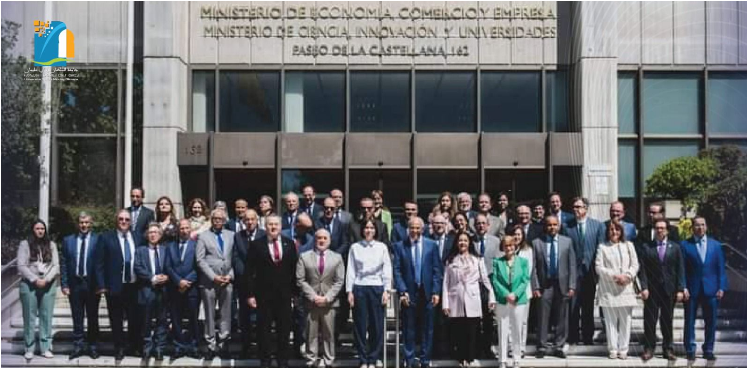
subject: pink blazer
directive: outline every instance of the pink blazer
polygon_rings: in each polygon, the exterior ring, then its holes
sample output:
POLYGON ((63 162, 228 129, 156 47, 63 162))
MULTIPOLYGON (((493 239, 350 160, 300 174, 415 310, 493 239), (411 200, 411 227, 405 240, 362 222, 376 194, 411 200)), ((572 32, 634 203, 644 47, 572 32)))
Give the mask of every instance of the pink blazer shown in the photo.
POLYGON ((482 312, 480 290, 479 284, 482 283, 484 287, 488 289, 489 302, 495 302, 495 298, 491 284, 488 278, 488 274, 482 259, 472 255, 459 255, 445 266, 444 271, 442 309, 449 309, 449 317, 466 317, 471 318, 478 317, 482 317, 482 312))

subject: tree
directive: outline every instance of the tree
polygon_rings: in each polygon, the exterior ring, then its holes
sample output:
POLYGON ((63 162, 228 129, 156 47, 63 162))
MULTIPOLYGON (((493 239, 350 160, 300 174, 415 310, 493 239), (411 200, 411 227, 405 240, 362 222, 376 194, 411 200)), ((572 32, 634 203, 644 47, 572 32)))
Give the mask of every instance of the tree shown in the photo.
POLYGON ((714 184, 713 179, 717 173, 717 165, 711 157, 677 157, 656 168, 653 174, 646 182, 646 192, 647 196, 669 199, 677 199, 682 201, 685 211, 689 210, 704 200, 709 194, 714 184))

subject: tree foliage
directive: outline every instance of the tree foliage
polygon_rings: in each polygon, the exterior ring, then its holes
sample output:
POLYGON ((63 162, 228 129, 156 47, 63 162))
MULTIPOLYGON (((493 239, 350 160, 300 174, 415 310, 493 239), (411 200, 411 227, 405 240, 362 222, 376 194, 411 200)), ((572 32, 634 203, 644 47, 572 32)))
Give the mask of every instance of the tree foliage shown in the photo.
POLYGON ((686 208, 689 209, 701 202, 708 196, 714 184, 713 180, 717 172, 717 165, 711 157, 677 157, 656 168, 653 174, 646 182, 646 194, 653 197, 675 199, 681 200, 686 208))

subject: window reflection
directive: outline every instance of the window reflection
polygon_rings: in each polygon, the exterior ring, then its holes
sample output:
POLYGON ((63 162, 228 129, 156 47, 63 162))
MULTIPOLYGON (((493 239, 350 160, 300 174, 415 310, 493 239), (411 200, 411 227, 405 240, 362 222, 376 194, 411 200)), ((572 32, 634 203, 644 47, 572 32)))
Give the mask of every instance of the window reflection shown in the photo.
POLYGON ((747 76, 743 73, 709 73, 708 80, 708 128, 710 133, 730 133, 747 134, 747 76))
POLYGON ((289 132, 342 132, 345 128, 345 76, 344 72, 286 72, 285 77, 285 118, 284 131, 289 132))
POLYGON ((472 72, 429 72, 416 72, 416 130, 420 132, 476 132, 476 74, 472 72))
POLYGON ((540 93, 541 85, 541 74, 537 72, 481 72, 481 120, 482 130, 486 132, 541 132, 541 97, 540 93))
POLYGON ((118 107, 117 103, 118 89, 118 81, 117 70, 105 69, 85 69, 79 71, 80 78, 73 80, 59 81, 55 82, 58 89, 58 104, 57 122, 59 131, 65 133, 117 133, 117 121, 118 107))
POLYGON ((57 176, 59 201, 63 204, 79 206, 92 205, 113 205, 115 201, 116 173, 117 168, 116 161, 116 138, 58 138, 58 171, 57 176))
POLYGON ((215 71, 194 71, 192 83, 192 132, 207 132, 215 130, 215 71))
POLYGON ((275 132, 279 130, 280 104, 279 72, 228 71, 220 71, 220 131, 229 132, 275 132))
POLYGON ((642 105, 644 132, 656 134, 698 134, 702 115, 701 82, 701 73, 648 73, 644 73, 642 96, 642 105))
POLYGON ((410 82, 411 73, 407 71, 397 72, 380 72, 366 71, 364 72, 350 72, 350 79, 350 119, 352 132, 410 132, 411 109, 410 82))

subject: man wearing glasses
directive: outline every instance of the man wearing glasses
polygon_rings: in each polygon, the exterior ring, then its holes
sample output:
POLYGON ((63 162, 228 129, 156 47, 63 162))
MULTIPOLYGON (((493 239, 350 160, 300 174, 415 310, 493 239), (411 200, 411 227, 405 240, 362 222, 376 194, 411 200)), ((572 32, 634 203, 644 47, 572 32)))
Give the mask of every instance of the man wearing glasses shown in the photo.
POLYGON ((141 329, 142 324, 137 301, 137 293, 136 276, 134 272, 135 251, 137 246, 142 245, 135 234, 131 230, 131 219, 130 210, 122 209, 117 214, 117 228, 103 235, 100 240, 100 246, 97 246, 96 259, 96 284, 98 288, 97 293, 105 295, 111 326, 115 350, 115 360, 123 360, 125 353, 125 345, 129 346, 130 355, 141 356, 139 349, 142 343, 141 329), (126 315, 128 322, 127 338, 123 330, 123 321, 126 315))
POLYGON ((362 223, 366 220, 370 219, 374 221, 378 235, 376 240, 386 244, 391 250, 391 246, 389 241, 388 230, 385 224, 374 217, 374 204, 372 198, 365 197, 360 200, 360 212, 354 221, 351 221, 348 232, 348 236, 352 244, 362 240, 360 228, 362 223))
POLYGON ((328 197, 324 199, 323 215, 315 220, 314 227, 316 229, 326 229, 330 234, 330 244, 329 249, 340 254, 346 259, 347 251, 350 245, 347 238, 347 230, 339 219, 335 217, 335 212, 337 208, 334 198, 328 197))

